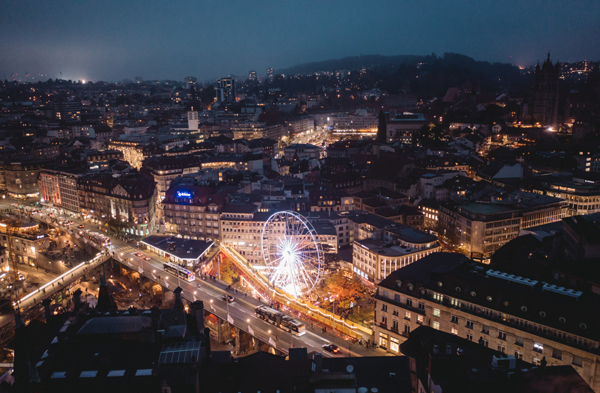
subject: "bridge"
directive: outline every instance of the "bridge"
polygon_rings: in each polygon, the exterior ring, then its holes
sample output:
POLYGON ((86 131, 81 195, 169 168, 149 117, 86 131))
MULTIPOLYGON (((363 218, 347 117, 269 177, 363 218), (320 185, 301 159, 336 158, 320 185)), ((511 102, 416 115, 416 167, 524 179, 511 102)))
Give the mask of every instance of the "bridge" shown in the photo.
MULTIPOLYGON (((91 260, 77 266, 14 303, 23 311, 41 304, 43 298, 48 298, 62 290, 95 268, 111 259, 136 272, 142 277, 160 285, 171 291, 179 286, 182 290, 181 296, 189 302, 203 301, 205 312, 214 315, 221 323, 233 326, 236 332, 236 350, 239 346, 239 340, 245 334, 254 338, 285 354, 290 346, 305 347, 310 351, 322 351, 322 344, 333 343, 343 349, 345 355, 364 356, 384 355, 383 351, 374 351, 332 334, 323 331, 321 327, 312 327, 310 322, 304 321, 308 332, 302 336, 296 336, 275 327, 255 316, 254 309, 265 302, 241 292, 236 297, 236 301, 231 304, 223 300, 228 285, 217 280, 187 282, 167 273, 163 269, 164 260, 149 252, 150 260, 146 261, 142 258, 129 258, 137 249, 116 238, 112 238, 112 246, 105 248, 86 239, 80 239, 77 233, 63 227, 62 229, 75 236, 78 241, 88 240, 87 244, 101 251, 91 260)), ((365 339, 371 338, 372 330, 342 319, 337 316, 313 306, 291 298, 286 294, 268 286, 268 280, 252 270, 243 257, 233 249, 221 244, 210 258, 215 258, 222 253, 232 258, 245 276, 249 277, 260 292, 287 307, 296 314, 300 312, 316 322, 341 332, 346 338, 365 339)), ((77 225, 82 223, 86 229, 95 230, 93 226, 80 220, 73 219, 77 225)), ((53 226, 58 225, 45 217, 32 217, 53 226)))

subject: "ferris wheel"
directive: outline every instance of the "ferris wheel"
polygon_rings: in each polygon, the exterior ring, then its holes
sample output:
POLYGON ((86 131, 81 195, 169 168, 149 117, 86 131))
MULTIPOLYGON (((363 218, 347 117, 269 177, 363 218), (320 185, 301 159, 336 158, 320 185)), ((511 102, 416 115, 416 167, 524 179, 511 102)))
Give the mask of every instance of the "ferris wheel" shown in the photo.
POLYGON ((265 224, 262 234, 262 250, 266 273, 271 284, 296 297, 309 293, 316 285, 320 278, 323 261, 323 252, 320 244, 317 239, 317 234, 313 226, 301 215, 292 211, 284 211, 272 214, 265 224))

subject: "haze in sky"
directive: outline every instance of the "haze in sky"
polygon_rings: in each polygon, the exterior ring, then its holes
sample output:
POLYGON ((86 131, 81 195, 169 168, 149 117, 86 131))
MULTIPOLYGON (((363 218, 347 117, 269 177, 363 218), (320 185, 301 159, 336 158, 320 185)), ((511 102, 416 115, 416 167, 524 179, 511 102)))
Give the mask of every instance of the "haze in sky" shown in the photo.
POLYGON ((264 75, 267 67, 281 68, 303 63, 364 54, 398 55, 455 52, 481 60, 527 65, 543 60, 549 50, 554 61, 600 60, 600 1, 562 0, 489 1, 485 0, 414 0, 410 1, 364 0, 252 0, 177 0, 171 1, 125 0, 60 0, 44 1, 0 0, 0 77, 10 79, 13 72, 20 80, 28 71, 31 78, 61 78, 114 81, 140 76, 146 79, 182 79, 187 76, 195 76, 203 82, 231 74, 246 76, 250 69, 264 75))

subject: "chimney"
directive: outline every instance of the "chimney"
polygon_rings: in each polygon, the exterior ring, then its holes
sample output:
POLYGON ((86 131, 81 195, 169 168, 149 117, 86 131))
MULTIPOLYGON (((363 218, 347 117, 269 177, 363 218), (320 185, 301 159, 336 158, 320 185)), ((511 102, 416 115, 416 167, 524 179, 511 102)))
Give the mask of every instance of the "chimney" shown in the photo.
POLYGON ((207 357, 210 358, 211 356, 211 352, 210 333, 210 328, 206 327, 205 329, 204 327, 204 336, 207 349, 207 357))
POLYGON ((50 308, 51 300, 47 298, 42 301, 42 305, 44 306, 44 311, 46 322, 47 323, 49 323, 52 315, 51 314, 50 308))
POLYGON ((313 360, 315 364, 315 371, 318 372, 322 372, 322 354, 320 353, 315 353, 313 356, 313 360))
POLYGON ((197 329, 197 333, 201 335, 204 330, 205 326, 204 319, 204 306, 202 301, 196 301, 189 305, 190 316, 196 320, 197 329))
POLYGON ((182 288, 178 286, 174 291, 175 299, 174 309, 178 309, 182 310, 184 309, 182 300, 181 296, 182 288))
POLYGON ((81 296, 82 292, 81 289, 77 289, 73 294, 74 307, 74 311, 76 312, 80 309, 81 305, 81 296))

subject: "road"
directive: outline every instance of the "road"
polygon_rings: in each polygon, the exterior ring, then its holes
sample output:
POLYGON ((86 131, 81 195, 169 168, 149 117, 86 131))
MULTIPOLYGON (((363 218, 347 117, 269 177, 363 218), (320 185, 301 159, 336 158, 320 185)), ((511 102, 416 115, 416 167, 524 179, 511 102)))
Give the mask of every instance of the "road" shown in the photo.
MULTIPOLYGON (((149 261, 134 255, 141 250, 134 247, 135 242, 127 243, 114 236, 109 236, 112 244, 108 247, 108 251, 113 254, 114 258, 123 261, 123 264, 137 271, 170 290, 174 290, 179 285, 182 289, 182 297, 191 302, 198 300, 203 300, 206 311, 213 312, 218 316, 225 319, 229 315, 232 319, 234 325, 246 331, 252 330, 255 336, 264 341, 274 342, 277 348, 286 352, 289 347, 304 347, 311 351, 321 352, 326 356, 384 356, 388 353, 380 349, 368 349, 361 345, 352 343, 327 332, 323 333, 319 327, 306 326, 306 333, 302 336, 296 336, 279 329, 256 317, 254 313, 255 307, 263 303, 253 297, 230 293, 237 299, 231 304, 226 303, 222 298, 226 292, 227 285, 214 280, 186 282, 162 270, 165 259, 144 249, 143 254, 150 257, 149 261), (334 343, 342 350, 336 355, 323 351, 322 344, 334 343)), ((69 217, 75 223, 69 227, 74 230, 83 230, 98 231, 98 226, 77 218, 69 217), (84 229, 78 229, 78 225, 83 225, 84 229)), ((8 199, 0 201, 0 208, 8 208, 13 201, 8 199)), ((32 215, 33 220, 40 216, 32 215)), ((80 266, 84 270, 87 266, 80 266)), ((32 296, 26 300, 31 301, 32 296)))

